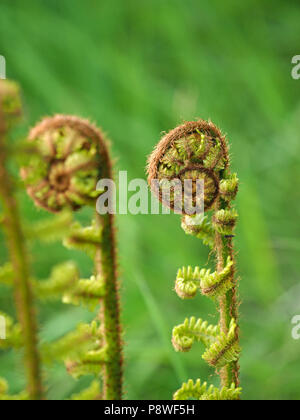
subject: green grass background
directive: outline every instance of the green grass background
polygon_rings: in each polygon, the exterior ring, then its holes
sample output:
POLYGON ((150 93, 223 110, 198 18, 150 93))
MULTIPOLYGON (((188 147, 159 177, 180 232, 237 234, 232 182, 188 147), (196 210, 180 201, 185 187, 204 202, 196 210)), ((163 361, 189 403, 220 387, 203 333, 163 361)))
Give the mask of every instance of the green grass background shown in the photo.
MULTIPOLYGON (((128 170, 130 178, 143 177, 146 158, 164 131, 172 128, 185 119, 210 118, 229 135, 234 166, 242 181, 237 203, 240 219, 236 242, 240 277, 242 343, 241 376, 245 399, 300 399, 300 342, 291 339, 291 318, 300 313, 299 257, 300 97, 300 82, 291 78, 291 58, 299 53, 299 1, 233 0, 47 0, 2 0, 0 6, 0 53, 6 57, 8 77, 18 80, 23 87, 26 121, 21 131, 24 136, 27 128, 42 116, 59 112, 76 114, 90 118, 101 126, 110 137, 117 170, 128 170)), ((118 216, 119 250, 126 367, 126 399, 169 399, 184 379, 199 378, 217 384, 218 378, 201 359, 201 347, 196 346, 189 354, 175 354, 169 341, 172 327, 191 314, 217 321, 214 305, 200 296, 192 302, 180 301, 172 290, 177 267, 184 265, 205 265, 209 255, 200 242, 183 234, 178 216, 128 216, 118 216)), ((91 319, 91 314, 83 309, 51 304, 39 307, 40 333, 42 340, 53 340, 73 328, 78 321, 91 319)), ((35 275, 45 279, 54 264, 67 259, 76 259, 84 277, 92 270, 89 260, 80 254, 66 251, 59 245, 44 246, 33 244, 32 261, 35 275)), ((45 373, 49 399, 62 399, 87 386, 91 378, 75 381, 66 375, 64 366, 57 364, 45 373)), ((9 380, 12 393, 22 389, 24 378, 21 357, 7 352, 0 355, 0 374, 9 380)), ((25 195, 20 195, 22 210, 29 222, 47 216, 37 211, 25 195)), ((0 307, 13 315, 13 304, 9 290, 0 288, 0 307)), ((1 236, 0 262, 5 263, 6 253, 1 236)))

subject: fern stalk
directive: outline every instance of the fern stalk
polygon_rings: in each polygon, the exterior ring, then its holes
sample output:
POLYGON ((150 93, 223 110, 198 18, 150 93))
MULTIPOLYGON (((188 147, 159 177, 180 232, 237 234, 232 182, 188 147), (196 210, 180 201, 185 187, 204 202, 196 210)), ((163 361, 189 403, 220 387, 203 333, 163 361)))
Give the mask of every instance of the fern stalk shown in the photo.
POLYGON ((14 194, 14 189, 11 177, 6 167, 7 155, 7 149, 6 145, 7 133, 14 121, 21 111, 18 96, 19 95, 17 86, 10 82, 0 81, 0 191, 0 195, 3 208, 3 214, 5 222, 3 226, 5 231, 7 241, 14 274, 13 276, 14 282, 15 298, 18 317, 22 330, 25 353, 25 363, 27 375, 28 387, 28 392, 30 400, 38 400, 42 398, 42 388, 40 368, 40 360, 37 343, 37 327, 35 319, 35 310, 33 304, 33 296, 31 288, 27 253, 18 206, 14 194))
MULTIPOLYGON (((221 331, 227 335, 233 318, 237 326, 235 335, 236 343, 239 344, 238 310, 238 306, 236 283, 234 279, 236 268, 235 256, 233 244, 233 235, 224 236, 216 230, 215 243, 215 248, 217 260, 217 269, 220 273, 224 268, 224 266, 229 257, 233 262, 233 266, 231 276, 234 287, 231 289, 224 295, 219 298, 220 322, 221 331)), ((237 388, 240 384, 239 377, 239 363, 235 360, 228 364, 220 371, 221 381, 222 387, 230 387, 233 383, 237 388)), ((228 204, 222 200, 224 209, 228 208, 228 204)))
POLYGON ((97 222, 102 228, 102 246, 96 251, 96 262, 95 267, 97 275, 99 275, 103 278, 105 286, 105 292, 102 301, 100 313, 100 318, 104 327, 104 345, 109 348, 109 357, 107 363, 104 363, 103 370, 104 393, 103 398, 107 400, 118 400, 122 399, 122 364, 123 366, 122 354, 120 316, 116 258, 115 232, 114 225, 113 215, 106 215, 101 217, 96 215, 97 222))

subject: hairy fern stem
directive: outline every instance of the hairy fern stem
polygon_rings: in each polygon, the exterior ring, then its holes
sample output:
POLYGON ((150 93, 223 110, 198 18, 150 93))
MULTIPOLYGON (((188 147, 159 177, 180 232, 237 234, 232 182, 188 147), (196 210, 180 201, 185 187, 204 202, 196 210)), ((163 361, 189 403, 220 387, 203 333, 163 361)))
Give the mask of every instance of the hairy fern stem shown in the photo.
POLYGON ((102 237, 103 241, 96 253, 96 273, 103 278, 105 286, 105 291, 102 302, 100 313, 101 322, 103 326, 104 336, 104 344, 109 350, 107 362, 103 365, 103 371, 104 393, 103 398, 106 400, 118 400, 122 399, 122 387, 123 365, 121 335, 119 299, 117 276, 116 250, 115 237, 114 219, 113 215, 106 215, 101 217, 96 215, 97 222, 102 228, 102 237))
POLYGON ((17 86, 10 82, 0 81, 0 190, 0 194, 3 210, 4 221, 3 225, 9 250, 13 270, 14 290, 17 313, 23 336, 25 359, 25 363, 28 386, 27 392, 31 400, 40 400, 43 396, 40 367, 40 358, 38 348, 37 329, 33 299, 33 295, 30 282, 29 266, 26 245, 18 207, 15 197, 12 179, 7 169, 7 134, 16 117, 21 113, 21 108, 19 102, 19 94, 17 86))
MULTIPOLYGON (((239 342, 238 311, 237 294, 236 285, 224 295, 219 298, 220 318, 220 324, 221 330, 226 336, 230 328, 230 324, 233 318, 237 326, 235 333, 235 339, 237 346, 239 342)), ((216 232, 216 244, 217 266, 219 273, 223 270, 225 262, 229 256, 233 262, 235 260, 234 252, 233 249, 233 237, 224 237, 220 234, 216 232)), ((229 387, 233 382, 237 388, 240 384, 239 377, 239 364, 236 359, 221 369, 220 373, 221 379, 221 383, 223 387, 229 387)), ((233 283, 235 282, 234 277, 234 270, 231 275, 233 283)))

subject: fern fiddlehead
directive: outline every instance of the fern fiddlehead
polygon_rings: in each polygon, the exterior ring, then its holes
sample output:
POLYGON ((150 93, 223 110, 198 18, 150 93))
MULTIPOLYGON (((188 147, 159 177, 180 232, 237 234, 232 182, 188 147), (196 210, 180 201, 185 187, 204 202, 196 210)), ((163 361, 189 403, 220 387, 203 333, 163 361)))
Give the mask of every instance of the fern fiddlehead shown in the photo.
POLYGON ((217 261, 216 271, 191 267, 179 269, 174 288, 181 299, 190 299, 195 297, 198 291, 203 295, 213 299, 218 305, 220 313, 220 322, 215 327, 194 317, 173 329, 172 342, 176 351, 189 351, 195 342, 200 342, 206 346, 206 350, 202 358, 219 372, 221 377, 221 390, 213 387, 208 388, 206 383, 201 386, 200 379, 195 383, 191 380, 175 393, 174 399, 184 399, 195 398, 203 400, 239 399, 241 391, 239 387, 239 367, 238 363, 240 352, 238 319, 237 282, 235 277, 236 265, 233 247, 234 230, 237 222, 238 214, 231 204, 238 192, 238 176, 230 173, 230 163, 228 145, 225 137, 213 123, 202 120, 183 124, 164 136, 150 156, 148 162, 148 181, 152 191, 163 204, 174 210, 182 210, 182 227, 185 232, 200 239, 215 252, 217 261), (201 207, 197 206, 201 190, 196 189, 198 179, 204 186, 204 208, 205 216, 201 214, 201 207), (179 179, 182 189, 183 195, 177 194, 174 184, 169 183, 179 179), (170 192, 167 196, 164 191, 167 184, 170 192), (185 184, 186 179, 191 184, 185 184))
POLYGON ((35 400, 41 399, 43 393, 42 388, 40 368, 40 359, 38 348, 37 330, 30 279, 28 258, 23 229, 21 225, 18 206, 15 198, 13 181, 7 168, 8 142, 7 143, 9 131, 15 124, 22 111, 19 90, 18 86, 12 82, 4 80, 0 80, 0 195, 4 217, 4 221, 3 225, 10 254, 12 269, 12 279, 14 284, 15 298, 19 322, 21 326, 24 344, 25 354, 25 363, 27 375, 28 387, 28 395, 30 399, 35 400))
MULTIPOLYGON (((74 211, 86 205, 96 205, 96 199, 100 193, 95 189, 99 178, 112 178, 111 160, 106 142, 101 132, 86 120, 70 116, 58 115, 52 118, 46 118, 30 131, 29 141, 37 148, 38 153, 34 154, 22 171, 22 176, 25 182, 28 193, 37 206, 53 213, 58 213, 66 209, 74 211)), ((101 216, 96 213, 91 226, 82 227, 77 223, 72 226, 68 236, 64 242, 67 247, 86 251, 93 259, 95 263, 95 272, 91 279, 78 281, 74 288, 66 292, 64 298, 65 303, 78 304, 82 302, 93 305, 97 302, 101 302, 100 318, 101 326, 101 336, 97 335, 91 348, 75 360, 68 360, 67 365, 68 370, 74 377, 92 373, 98 375, 102 370, 103 376, 103 399, 117 400, 122 398, 122 371, 123 367, 118 288, 115 234, 113 215, 109 214, 101 216)))

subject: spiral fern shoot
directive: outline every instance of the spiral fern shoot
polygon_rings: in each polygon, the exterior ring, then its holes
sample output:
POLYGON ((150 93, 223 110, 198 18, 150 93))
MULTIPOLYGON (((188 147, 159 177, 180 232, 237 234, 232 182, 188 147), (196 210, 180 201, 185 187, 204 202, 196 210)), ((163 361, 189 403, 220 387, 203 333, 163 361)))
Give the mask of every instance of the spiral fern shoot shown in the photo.
POLYGON ((182 228, 188 235, 192 235, 202 240, 205 245, 211 248, 216 255, 217 264, 215 270, 187 267, 183 267, 178 271, 174 289, 181 299, 190 299, 195 297, 198 291, 216 302, 220 313, 220 322, 215 327, 193 317, 173 329, 172 342, 175 350, 185 352, 190 350, 195 342, 201 342, 206 348, 202 358, 221 375, 221 390, 212 386, 208 388, 206 383, 201 385, 200 380, 195 383, 191 380, 175 393, 174 400, 194 398, 204 400, 234 400, 240 398, 241 390, 239 386, 239 367, 238 362, 240 354, 238 317, 237 282, 235 275, 236 271, 236 264, 233 246, 234 231, 237 223, 238 215, 231 202, 237 197, 239 181, 237 175, 230 172, 230 163, 228 143, 225 137, 213 123, 202 121, 188 122, 176 128, 162 138, 148 159, 148 181, 152 191, 164 205, 182 215, 182 228), (205 190, 198 189, 198 181, 202 181, 205 190), (182 188, 182 195, 178 194, 178 180, 182 188), (165 192, 167 184, 169 188, 169 196, 165 192), (202 197, 203 205, 198 205, 202 197))
MULTIPOLYGON (((46 118, 32 129, 29 135, 29 141, 34 147, 36 151, 21 172, 29 195, 37 206, 53 213, 78 210, 85 206, 96 206, 96 199, 102 192, 96 189, 98 181, 103 178, 112 179, 112 165, 107 144, 100 130, 87 121, 73 116, 58 115, 51 118, 46 118)), ((123 365, 117 270, 115 235, 113 215, 108 214, 101 216, 95 212, 91 225, 83 227, 77 222, 72 224, 64 240, 64 245, 87 253, 94 261, 95 269, 90 279, 76 279, 75 284, 63 292, 63 302, 76 305, 86 304, 92 311, 100 301, 101 310, 95 321, 100 319, 100 335, 92 334, 89 347, 75 357, 66 357, 67 371, 75 377, 92 374, 98 376, 102 371, 103 383, 102 399, 118 400, 122 398, 122 387, 123 365)), ((60 348, 77 339, 78 335, 70 336, 66 343, 61 343, 60 348)), ((99 389, 95 386, 92 391, 99 389)), ((83 395, 90 395, 88 391, 83 395)))
POLYGON ((183 299, 186 299, 195 297, 198 290, 204 295, 213 298, 215 298, 226 293, 226 292, 234 287, 234 283, 232 281, 232 274, 233 262, 229 256, 227 260, 227 264, 221 272, 217 272, 211 273, 211 270, 201 269, 197 266, 193 271, 192 267, 184 267, 178 271, 178 272, 175 284, 175 290, 178 296, 183 299))
POLYGON ((190 350, 195 341, 202 342, 205 346, 209 346, 215 342, 220 333, 220 329, 218 325, 216 326, 212 325, 208 325, 208 322, 201 319, 195 320, 197 318, 193 317, 185 320, 183 324, 176 326, 173 330, 172 337, 172 342, 175 349, 177 351, 185 352, 190 350))

